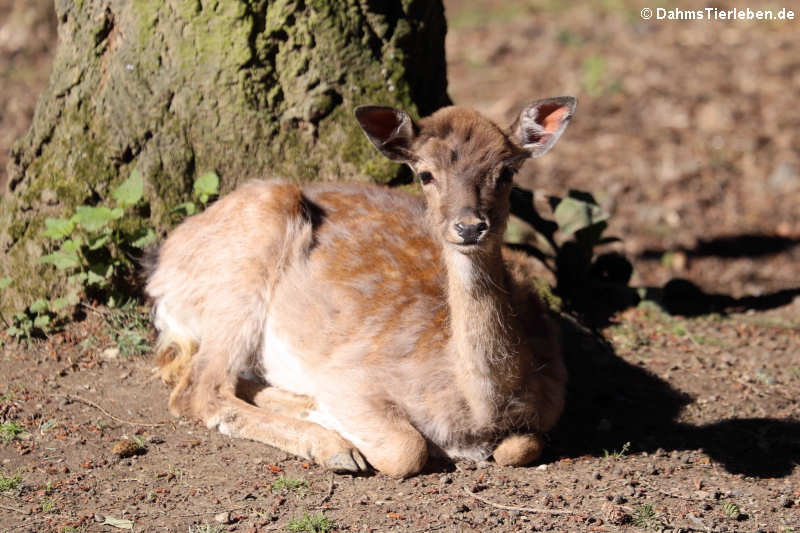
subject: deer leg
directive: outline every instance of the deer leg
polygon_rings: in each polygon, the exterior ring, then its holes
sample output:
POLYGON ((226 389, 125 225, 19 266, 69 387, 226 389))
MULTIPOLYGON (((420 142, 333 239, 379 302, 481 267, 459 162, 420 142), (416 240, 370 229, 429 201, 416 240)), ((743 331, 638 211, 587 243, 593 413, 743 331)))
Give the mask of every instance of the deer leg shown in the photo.
POLYGON ((530 433, 524 434, 512 434, 503 439, 494 451, 493 454, 495 460, 498 464, 506 466, 524 466, 534 461, 539 458, 544 447, 544 443, 542 439, 538 434, 530 433))
POLYGON ((365 402, 363 396, 346 404, 338 403, 336 410, 313 411, 308 418, 312 420, 319 420, 322 425, 335 428, 354 443, 367 460, 376 470, 393 477, 404 478, 420 472, 428 460, 428 447, 426 439, 408 420, 405 415, 385 406, 380 402, 365 402))
POLYGON ((259 382, 239 377, 236 387, 236 396, 262 409, 294 418, 305 419, 315 406, 314 400, 310 397, 293 393, 259 382))
MULTIPOLYGON (((336 432, 309 421, 281 414, 278 408, 271 411, 255 406, 237 397, 235 385, 225 371, 225 359, 220 357, 214 365, 200 349, 193 360, 193 371, 183 379, 188 381, 179 391, 188 398, 170 400, 172 402, 190 406, 190 412, 201 419, 210 428, 216 427, 221 433, 234 437, 246 438, 264 443, 298 456, 312 460, 331 470, 338 472, 358 472, 367 470, 367 464, 358 449, 336 432)), ((297 406, 286 405, 286 409, 290 411, 297 406)))

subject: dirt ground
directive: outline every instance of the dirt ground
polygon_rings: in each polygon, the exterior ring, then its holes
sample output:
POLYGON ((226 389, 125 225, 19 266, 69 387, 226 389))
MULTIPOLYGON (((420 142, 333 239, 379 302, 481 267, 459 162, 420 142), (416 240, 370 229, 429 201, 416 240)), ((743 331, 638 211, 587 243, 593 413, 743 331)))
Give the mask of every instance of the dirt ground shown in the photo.
MULTIPOLYGON (((406 480, 335 475, 264 445, 224 437, 191 420, 175 419, 166 410, 168 391, 152 374, 152 363, 140 347, 152 339, 144 307, 118 315, 86 308, 86 318, 43 342, 28 346, 6 342, 0 355, 0 531, 158 531, 432 531, 641 531, 800 532, 800 163, 800 108, 793 104, 800 85, 796 24, 789 21, 642 21, 640 11, 647 3, 612 1, 567 4, 549 1, 447 0, 450 95, 456 103, 473 106, 505 124, 525 100, 570 93, 580 99, 576 117, 557 147, 548 156, 527 165, 518 181, 534 190, 538 203, 573 188, 591 191, 611 214, 611 232, 622 240, 610 246, 633 261, 632 286, 657 288, 682 277, 714 297, 715 304, 685 316, 669 315, 650 301, 621 311, 595 332, 566 317, 563 321, 570 378, 568 407, 541 461, 525 469, 488 464, 432 462, 422 475, 406 480), (138 449, 134 456, 119 458, 120 441, 138 449)), ((9 143, 26 129, 56 44, 47 3, 0 1, 0 168, 5 165, 9 143)), ((717 8, 748 7, 716 2, 717 8)), ((669 6, 705 7, 677 2, 669 6)))

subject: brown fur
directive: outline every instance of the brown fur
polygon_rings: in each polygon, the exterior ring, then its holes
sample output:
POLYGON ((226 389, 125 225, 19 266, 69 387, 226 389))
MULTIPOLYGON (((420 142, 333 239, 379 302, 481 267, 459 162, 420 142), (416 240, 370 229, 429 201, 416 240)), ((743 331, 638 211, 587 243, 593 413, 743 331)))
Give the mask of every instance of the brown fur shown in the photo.
MULTIPOLYGON (((319 462, 334 470, 359 471, 368 463, 392 476, 406 476, 420 471, 431 451, 481 459, 492 453, 501 464, 523 464, 537 458, 542 448, 540 433, 552 427, 563 409, 565 377, 557 329, 526 280, 513 278, 501 257, 502 236, 508 215, 510 183, 504 177, 529 155, 546 152, 527 138, 525 148, 475 111, 448 107, 416 124, 402 112, 388 108, 359 108, 357 115, 370 140, 388 157, 408 163, 418 174, 432 177, 424 188, 425 201, 409 194, 366 185, 323 184, 300 186, 273 181, 249 183, 175 229, 160 251, 146 290, 155 302, 154 319, 160 332, 157 360, 163 380, 174 387, 169 403, 173 413, 194 416, 230 435, 258 440, 319 462)), ((575 102, 560 98, 530 105, 523 111, 520 128, 545 128, 551 146, 570 117, 575 102)))

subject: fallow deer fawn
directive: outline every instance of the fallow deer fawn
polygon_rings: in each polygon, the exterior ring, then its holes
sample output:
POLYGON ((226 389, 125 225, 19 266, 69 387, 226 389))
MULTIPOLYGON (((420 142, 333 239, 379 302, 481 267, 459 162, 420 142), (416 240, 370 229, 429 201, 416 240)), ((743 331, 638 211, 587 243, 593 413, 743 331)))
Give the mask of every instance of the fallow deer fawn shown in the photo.
POLYGON ((566 377, 559 344, 559 332, 527 280, 512 277, 502 245, 513 175, 527 158, 540 156, 550 149, 564 131, 577 103, 572 97, 540 100, 524 108, 508 134, 475 111, 450 106, 416 122, 404 111, 379 106, 360 106, 354 114, 369 139, 387 158, 408 164, 420 179, 425 198, 377 186, 322 183, 301 186, 277 181, 257 181, 245 185, 179 226, 161 247, 146 289, 155 302, 154 320, 159 332, 158 361, 162 378, 174 387, 169 404, 174 414, 195 416, 224 434, 257 440, 317 462, 333 470, 357 472, 371 467, 393 476, 409 476, 422 470, 430 452, 475 459, 493 458, 502 465, 523 465, 537 458, 542 449, 541 433, 552 427, 563 409, 566 377))

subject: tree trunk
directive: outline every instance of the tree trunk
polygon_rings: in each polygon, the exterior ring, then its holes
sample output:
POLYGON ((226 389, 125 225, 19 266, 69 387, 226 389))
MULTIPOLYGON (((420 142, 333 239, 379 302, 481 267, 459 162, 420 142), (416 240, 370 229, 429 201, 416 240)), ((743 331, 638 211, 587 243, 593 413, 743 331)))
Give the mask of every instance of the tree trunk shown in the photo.
POLYGON ((373 150, 360 131, 351 113, 356 104, 373 103, 397 106, 423 116, 448 103, 444 51, 445 20, 440 0, 56 0, 60 41, 49 86, 41 96, 32 128, 12 149, 8 189, 0 201, 0 276, 15 280, 2 294, 0 311, 19 309, 34 298, 57 292, 59 278, 50 266, 35 263, 47 246, 41 236, 44 218, 64 215, 80 204, 102 205, 110 190, 137 168, 144 176, 146 204, 139 212, 161 233, 169 226, 171 209, 188 198, 195 177, 211 170, 220 175, 222 193, 251 178, 277 176, 292 180, 392 180, 400 170, 373 150))

